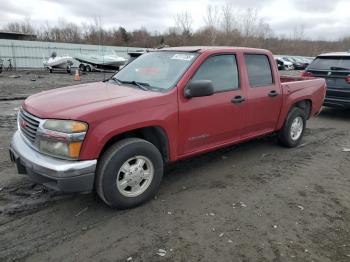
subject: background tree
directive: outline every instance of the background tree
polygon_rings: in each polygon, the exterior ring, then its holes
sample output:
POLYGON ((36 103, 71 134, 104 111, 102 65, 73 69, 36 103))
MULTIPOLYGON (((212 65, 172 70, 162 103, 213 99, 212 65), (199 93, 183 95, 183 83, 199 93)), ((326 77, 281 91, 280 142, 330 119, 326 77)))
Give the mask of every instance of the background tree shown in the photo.
POLYGON ((203 31, 203 32, 207 32, 209 35, 209 40, 211 45, 215 45, 216 41, 217 33, 218 35, 218 30, 220 23, 220 17, 219 10, 218 6, 207 5, 206 15, 204 16, 205 28, 203 31))
POLYGON ((189 37, 191 36, 193 19, 190 13, 186 11, 187 12, 178 13, 175 17, 175 26, 183 36, 189 37))
POLYGON ((195 30, 192 28, 193 20, 191 13, 187 12, 183 12, 176 15, 174 19, 175 26, 169 28, 162 33, 156 32, 150 32, 149 29, 143 27, 129 31, 124 26, 120 25, 107 29, 104 25, 101 17, 96 17, 89 23, 84 23, 80 25, 59 18, 58 24, 52 25, 48 22, 43 23, 40 27, 35 27, 31 20, 27 18, 22 21, 12 22, 2 28, 9 31, 37 34, 37 40, 61 42, 119 46, 126 46, 145 47, 149 48, 167 45, 171 46, 192 45, 218 45, 241 46, 264 48, 269 49, 277 54, 301 55, 312 56, 325 52, 336 51, 344 51, 350 49, 350 33, 343 38, 337 41, 308 40, 305 25, 296 25, 290 32, 283 35, 276 35, 271 28, 270 24, 261 18, 257 9, 250 9, 234 8, 232 4, 228 3, 221 6, 208 6, 203 16, 204 26, 195 30))

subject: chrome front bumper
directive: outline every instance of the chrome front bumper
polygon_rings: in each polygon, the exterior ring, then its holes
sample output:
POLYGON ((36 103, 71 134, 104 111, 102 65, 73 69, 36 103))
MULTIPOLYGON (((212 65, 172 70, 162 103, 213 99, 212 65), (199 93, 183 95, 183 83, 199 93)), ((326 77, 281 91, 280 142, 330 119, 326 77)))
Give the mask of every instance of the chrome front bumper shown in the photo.
POLYGON ((17 167, 19 173, 26 174, 33 180, 55 190, 65 192, 87 192, 93 190, 95 173, 97 162, 97 160, 73 161, 57 159, 49 156, 44 155, 35 150, 26 143, 18 130, 13 136, 10 147, 10 156, 12 161, 16 163, 17 167))

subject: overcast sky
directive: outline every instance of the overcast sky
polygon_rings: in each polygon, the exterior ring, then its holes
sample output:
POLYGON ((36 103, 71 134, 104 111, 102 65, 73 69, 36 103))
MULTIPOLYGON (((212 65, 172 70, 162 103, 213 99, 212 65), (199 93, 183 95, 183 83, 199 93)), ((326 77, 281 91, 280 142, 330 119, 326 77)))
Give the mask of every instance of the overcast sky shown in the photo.
MULTIPOLYGON (((144 0, 0 0, 0 27, 10 22, 19 21, 28 18, 37 25, 46 21, 51 25, 55 25, 59 19, 64 19, 68 22, 75 22, 79 24, 83 22, 91 22, 94 17, 102 17, 103 24, 107 27, 116 26, 123 26, 128 30, 137 29, 143 26, 150 31, 157 31, 161 32, 174 25, 174 15, 186 11, 190 12, 194 21, 192 28, 196 29, 204 25, 203 17, 208 5, 223 6, 228 0, 154 0, 150 1, 144 0)), ((230 3, 236 8, 257 8, 261 17, 269 23, 275 33, 289 36, 296 26, 304 26, 304 34, 309 38, 314 39, 335 40, 350 34, 350 0, 231 0, 230 3)))

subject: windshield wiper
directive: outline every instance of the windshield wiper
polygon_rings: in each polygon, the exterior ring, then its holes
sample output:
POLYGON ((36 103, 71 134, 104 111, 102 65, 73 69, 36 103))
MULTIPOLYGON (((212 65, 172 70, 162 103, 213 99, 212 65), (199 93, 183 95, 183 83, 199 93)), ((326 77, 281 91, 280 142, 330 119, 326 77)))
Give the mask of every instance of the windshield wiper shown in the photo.
POLYGON ((134 81, 125 81, 115 78, 111 78, 115 81, 122 84, 129 84, 134 85, 145 91, 147 91, 150 89, 147 87, 151 86, 147 83, 145 83, 132 80, 134 81))
POLYGON ((349 68, 337 67, 330 67, 331 70, 345 71, 349 71, 350 69, 349 68))
POLYGON ((108 78, 102 81, 103 82, 107 82, 111 80, 112 80, 118 84, 122 84, 121 81, 120 82, 117 78, 111 77, 109 78, 108 78))
POLYGON ((151 86, 147 83, 135 81, 134 80, 132 81, 124 81, 114 77, 112 77, 103 81, 104 82, 111 80, 112 80, 118 84, 120 85, 123 84, 129 84, 134 85, 145 91, 149 91, 149 88, 147 88, 151 86))
POLYGON ((150 89, 147 87, 151 86, 147 83, 145 83, 134 81, 130 81, 130 84, 136 85, 137 86, 141 89, 147 91, 150 89))

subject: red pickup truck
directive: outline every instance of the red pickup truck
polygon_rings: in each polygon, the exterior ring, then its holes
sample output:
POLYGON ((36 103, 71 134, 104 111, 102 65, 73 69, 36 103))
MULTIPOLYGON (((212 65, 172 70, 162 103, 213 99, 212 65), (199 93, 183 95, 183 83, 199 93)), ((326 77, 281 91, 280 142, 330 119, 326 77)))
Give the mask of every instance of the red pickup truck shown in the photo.
POLYGON ((155 195, 161 183, 164 165, 168 163, 268 134, 277 133, 280 141, 284 146, 295 147, 301 142, 307 119, 315 115, 321 110, 326 90, 325 80, 314 78, 296 78, 280 77, 273 56, 269 51, 257 49, 228 47, 181 47, 162 49, 147 53, 132 62, 106 81, 62 88, 44 92, 31 96, 24 101, 18 115, 18 131, 14 134, 10 148, 10 158, 17 164, 18 172, 26 174, 35 181, 54 189, 66 192, 84 192, 96 190, 101 199, 111 207, 128 208, 141 204, 155 195))

